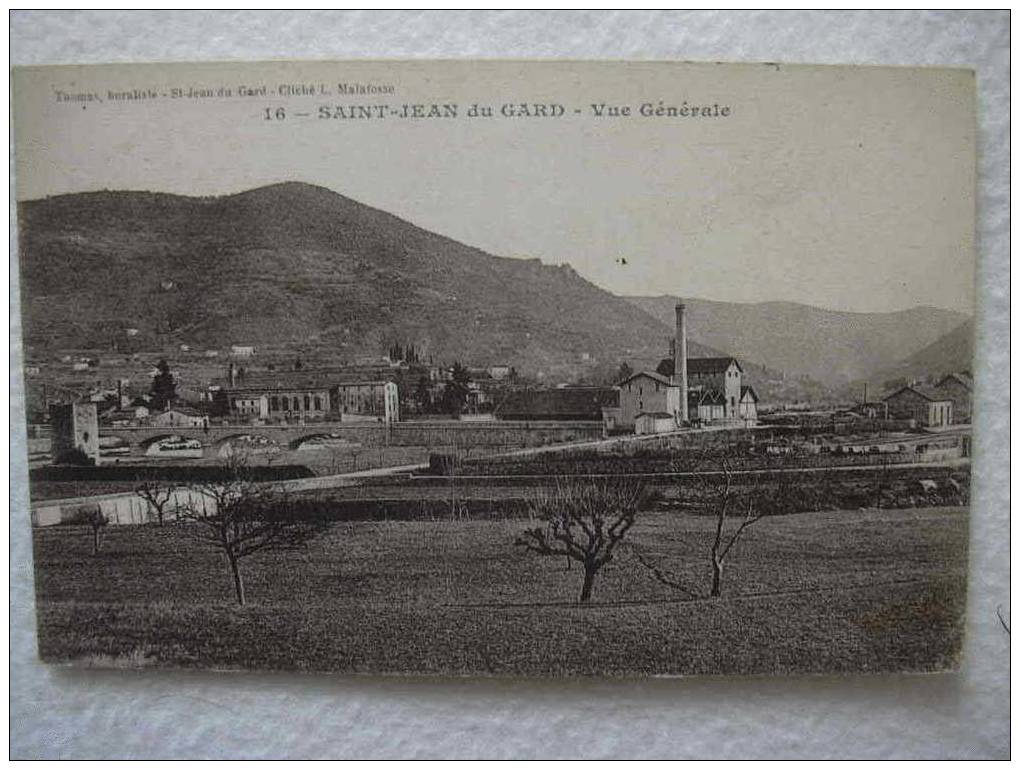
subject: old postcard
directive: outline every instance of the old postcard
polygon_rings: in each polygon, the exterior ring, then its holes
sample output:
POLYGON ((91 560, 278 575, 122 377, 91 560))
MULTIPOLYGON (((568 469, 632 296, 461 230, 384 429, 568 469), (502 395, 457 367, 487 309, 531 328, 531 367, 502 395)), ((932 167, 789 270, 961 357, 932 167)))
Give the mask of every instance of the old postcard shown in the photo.
POLYGON ((447 675, 668 675, 938 671, 956 668, 963 642, 970 486, 975 197, 975 82, 970 70, 665 63, 360 61, 32 67, 14 69, 15 177, 31 514, 34 556, 39 654, 46 661, 98 667, 180 667, 447 675))

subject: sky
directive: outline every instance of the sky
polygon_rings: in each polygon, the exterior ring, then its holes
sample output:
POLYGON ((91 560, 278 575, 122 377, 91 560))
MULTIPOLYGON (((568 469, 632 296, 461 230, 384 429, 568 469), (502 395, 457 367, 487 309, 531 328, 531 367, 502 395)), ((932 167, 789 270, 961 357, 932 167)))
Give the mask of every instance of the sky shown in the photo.
POLYGON ((98 189, 152 190, 192 195, 226 194, 281 181, 303 181, 328 188, 493 254, 571 264, 584 277, 620 295, 679 295, 737 302, 784 300, 848 311, 889 311, 927 305, 974 312, 974 74, 962 70, 610 63, 359 63, 41 67, 16 71, 14 106, 17 197, 23 199, 98 189), (454 119, 319 119, 319 108, 355 104, 457 104, 454 119), (642 117, 638 107, 664 105, 729 106, 727 117, 642 117), (564 105, 563 118, 499 117, 502 104, 564 105), (392 95, 339 96, 338 83, 392 84, 392 95), (232 90, 229 98, 162 98, 174 89, 232 90), (282 95, 281 85, 324 84, 332 95, 282 95), (109 91, 152 90, 155 100, 110 100, 109 91), (598 118, 591 107, 630 106, 630 117, 598 118), (467 109, 474 103, 495 108, 495 118, 468 118, 467 109), (59 94, 96 94, 102 101, 57 100, 59 94), (240 86, 266 89, 266 95, 239 97, 240 86))

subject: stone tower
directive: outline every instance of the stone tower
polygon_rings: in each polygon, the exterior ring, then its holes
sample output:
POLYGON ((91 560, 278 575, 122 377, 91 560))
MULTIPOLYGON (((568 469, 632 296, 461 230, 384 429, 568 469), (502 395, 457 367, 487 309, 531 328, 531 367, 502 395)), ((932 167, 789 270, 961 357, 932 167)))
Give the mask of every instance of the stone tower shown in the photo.
POLYGON ((99 438, 97 408, 96 403, 86 402, 76 402, 64 404, 52 404, 49 408, 51 431, 51 456, 54 463, 61 463, 65 462, 78 463, 83 456, 94 464, 99 463, 99 438))

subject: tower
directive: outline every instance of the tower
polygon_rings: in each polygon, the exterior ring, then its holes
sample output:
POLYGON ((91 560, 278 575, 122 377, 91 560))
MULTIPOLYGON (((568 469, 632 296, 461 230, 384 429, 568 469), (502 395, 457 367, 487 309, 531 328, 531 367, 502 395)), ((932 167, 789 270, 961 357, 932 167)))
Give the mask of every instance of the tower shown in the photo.
POLYGON ((51 428, 51 456, 54 464, 71 463, 82 465, 86 462, 96 465, 99 461, 99 435, 97 409, 96 403, 86 402, 51 404, 49 410, 51 428))
POLYGON ((678 300, 675 307, 676 323, 676 330, 674 356, 674 383, 680 387, 680 403, 679 408, 681 421, 685 423, 689 421, 688 398, 687 353, 687 339, 686 308, 684 303, 678 300))

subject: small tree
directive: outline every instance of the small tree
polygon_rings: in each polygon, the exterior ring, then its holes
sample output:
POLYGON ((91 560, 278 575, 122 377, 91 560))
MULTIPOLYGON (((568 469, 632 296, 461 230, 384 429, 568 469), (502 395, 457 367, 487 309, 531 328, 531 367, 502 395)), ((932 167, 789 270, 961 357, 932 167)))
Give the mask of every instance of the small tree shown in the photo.
POLYGON ((583 568, 583 581, 579 602, 589 602, 597 573, 612 560, 615 550, 633 526, 644 495, 643 485, 633 480, 583 477, 559 480, 554 490, 542 493, 529 502, 529 515, 539 521, 539 525, 524 531, 515 544, 543 556, 561 556, 580 562, 583 568))
POLYGON ((196 484, 192 488, 201 499, 198 506, 189 506, 185 513, 190 527, 198 541, 223 551, 231 574, 238 604, 243 606, 247 603, 241 563, 244 559, 259 552, 300 547, 323 530, 325 523, 320 516, 309 516, 272 484, 256 482, 243 454, 231 454, 221 477, 196 484))
MULTIPOLYGON (((775 504, 776 496, 782 493, 783 471, 773 472, 768 486, 763 482, 761 471, 756 471, 750 479, 738 485, 738 474, 728 452, 723 448, 713 451, 690 451, 686 457, 680 455, 673 461, 672 468, 677 477, 676 483, 682 497, 687 494, 687 503, 694 511, 709 514, 715 521, 708 554, 712 575, 709 596, 718 598, 721 594, 726 558, 750 527, 769 516, 775 504), (696 488, 692 491, 684 490, 683 479, 692 479, 696 488)), ((697 597, 703 592, 699 588, 690 586, 662 568, 640 550, 632 548, 638 561, 648 569, 657 580, 678 591, 697 597)))
POLYGON ((174 496, 175 484, 159 481, 158 476, 154 474, 149 474, 144 477, 142 482, 135 486, 134 493, 145 501, 155 514, 160 527, 164 526, 165 512, 166 506, 174 496))
POLYGON ((98 555, 101 547, 101 535, 104 528, 109 524, 109 520, 104 514, 99 507, 81 507, 75 513, 71 522, 75 524, 87 525, 91 528, 92 546, 92 551, 93 555, 98 555))

